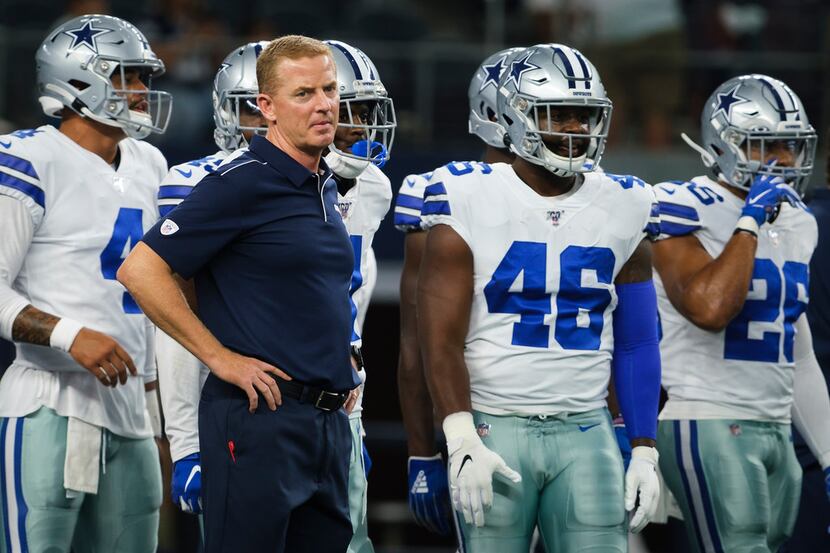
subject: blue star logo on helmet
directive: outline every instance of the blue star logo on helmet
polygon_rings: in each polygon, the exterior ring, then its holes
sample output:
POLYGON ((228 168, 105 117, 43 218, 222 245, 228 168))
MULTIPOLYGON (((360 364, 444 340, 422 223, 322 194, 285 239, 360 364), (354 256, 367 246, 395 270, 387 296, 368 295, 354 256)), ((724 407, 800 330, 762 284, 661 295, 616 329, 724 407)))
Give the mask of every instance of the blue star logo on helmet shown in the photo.
POLYGON ((485 72, 485 77, 479 89, 479 93, 491 83, 494 87, 497 87, 500 78, 505 68, 504 63, 506 60, 506 55, 490 65, 483 65, 482 68, 485 72))
POLYGON ((73 42, 68 49, 74 50, 81 46, 85 46, 97 55, 98 51, 96 42, 98 36, 104 34, 112 32, 110 29, 95 28, 91 19, 80 28, 64 31, 65 34, 73 38, 73 42))
POLYGON ((730 119, 732 107, 736 104, 748 102, 748 99, 742 97, 737 94, 737 91, 741 84, 736 84, 734 88, 725 93, 721 93, 717 94, 717 99, 718 105, 712 116, 712 118, 716 117, 719 113, 723 113, 726 119, 730 119))
POLYGON ((541 69, 541 67, 528 61, 532 54, 533 53, 528 53, 523 57, 515 60, 511 65, 509 75, 506 82, 513 80, 518 88, 520 85, 523 74, 530 71, 541 69))

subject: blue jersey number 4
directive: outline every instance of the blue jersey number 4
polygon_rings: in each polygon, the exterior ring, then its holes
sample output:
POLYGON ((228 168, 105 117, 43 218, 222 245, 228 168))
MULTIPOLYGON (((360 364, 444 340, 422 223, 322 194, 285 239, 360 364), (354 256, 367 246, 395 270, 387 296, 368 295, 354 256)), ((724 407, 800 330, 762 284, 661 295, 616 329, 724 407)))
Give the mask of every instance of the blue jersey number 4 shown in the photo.
MULTIPOLYGON (((115 280, 117 272, 128 253, 143 236, 142 215, 142 210, 134 208, 120 208, 114 226, 113 233, 108 243, 100 255, 101 269, 103 277, 108 280, 115 280)), ((128 314, 141 314, 140 309, 130 294, 124 291, 122 301, 123 311, 128 314)))
MULTIPOLYGON (((552 312, 552 294, 547 291, 547 247, 546 243, 518 241, 512 243, 484 290, 489 313, 519 314, 521 319, 513 325, 512 345, 547 348, 550 341, 550 327, 543 319, 552 312), (522 278, 521 292, 511 290, 520 274, 522 278)), ((559 256, 560 282, 556 298, 557 314, 554 331, 555 340, 565 349, 596 350, 600 347, 604 311, 611 302, 611 292, 606 288, 583 286, 583 277, 586 271, 595 273, 597 284, 611 284, 615 259, 613 252, 609 248, 595 247, 569 246, 559 256)))
POLYGON ((794 324, 807 307, 806 294, 809 287, 809 272, 806 264, 788 261, 780 269, 772 260, 760 258, 755 260, 749 293, 752 297, 747 299, 741 312, 730 322, 725 331, 724 358, 729 359, 778 363, 782 346, 781 333, 774 330, 763 330, 763 323, 775 324, 783 310, 783 353, 787 362, 793 362, 794 338, 794 324), (750 333, 753 323, 758 332, 750 333), (799 289, 803 290, 804 299, 800 298, 799 289))

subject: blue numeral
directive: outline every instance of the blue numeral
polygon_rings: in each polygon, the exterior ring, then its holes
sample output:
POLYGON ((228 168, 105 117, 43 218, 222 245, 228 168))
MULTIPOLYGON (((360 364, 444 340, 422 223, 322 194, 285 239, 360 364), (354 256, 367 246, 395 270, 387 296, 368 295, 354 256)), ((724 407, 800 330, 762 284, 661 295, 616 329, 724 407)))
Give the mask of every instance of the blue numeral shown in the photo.
MULTIPOLYGON (((793 362, 794 336, 794 323, 806 308, 806 302, 799 299, 799 284, 803 287, 805 294, 809 286, 809 276, 807 264, 787 261, 781 270, 770 259, 756 259, 753 271, 753 281, 761 280, 765 283, 766 294, 763 299, 747 299, 741 312, 730 322, 725 331, 724 358, 730 359, 778 363, 781 349, 781 333, 777 331, 765 331, 760 339, 753 339, 748 336, 750 322, 775 322, 780 316, 782 309, 782 285, 784 294, 783 306, 784 322, 783 353, 787 362, 793 362)), ((755 290, 752 283, 749 291, 755 290)))
POLYGON ((484 288, 484 293, 490 313, 521 314, 520 321, 514 324, 513 330, 512 345, 547 348, 549 344, 549 326, 543 323, 544 316, 551 313, 551 294, 546 292, 546 243, 516 241, 512 244, 495 271, 490 281, 484 288), (510 288, 522 271, 524 274, 522 292, 511 292, 510 288))
POLYGON ((468 162, 452 162, 446 165, 446 166, 450 173, 456 176, 466 175, 473 172, 477 167, 482 174, 488 174, 492 172, 492 167, 488 164, 481 162, 475 162, 475 164, 468 162))
POLYGON ((709 187, 695 183, 691 183, 688 187, 688 189, 703 205, 712 205, 715 201, 724 202, 723 197, 709 187))
MULTIPOLYGON (((133 208, 120 208, 114 226, 113 233, 108 243, 100 255, 101 270, 104 278, 110 280, 115 280, 117 272, 125 257, 125 248, 129 252, 143 236, 142 217, 142 210, 133 208)), ((128 314, 140 314, 141 310, 129 293, 125 291, 122 300, 123 311, 128 314)))
POLYGON ((785 280, 784 325, 784 354, 787 362, 793 362, 794 358, 793 354, 795 333, 794 324, 806 309, 808 303, 799 299, 799 284, 803 287, 805 299, 809 289, 809 269, 807 264, 789 261, 784 263, 782 268, 785 280))
POLYGON ((352 332, 351 341, 353 342, 360 339, 355 330, 355 324, 357 316, 357 307, 353 298, 354 294, 363 284, 363 276, 361 273, 362 243, 363 237, 359 235, 351 235, 350 237, 354 253, 354 264, 349 293, 352 319, 352 332))
MULTIPOLYGON (((546 292, 547 247, 545 243, 515 241, 510 247, 484 290, 489 313, 520 314, 520 319, 513 327, 512 345, 545 348, 549 347, 550 337, 550 326, 544 323, 544 317, 552 312, 551 293, 546 292), (523 286, 520 292, 509 291, 519 274, 523 274, 523 286)), ((603 288, 582 287, 583 270, 595 270, 598 283, 612 284, 615 256, 609 248, 570 246, 561 253, 559 263, 561 272, 559 290, 556 297, 557 313, 554 336, 559 345, 566 349, 599 350, 603 325, 603 315, 611 300, 611 292, 603 288)))
POLYGON ((611 284, 615 258, 611 249, 599 247, 568 246, 560 256, 561 277, 559 290, 556 297, 557 313, 555 329, 555 339, 563 348, 579 350, 597 350, 600 346, 604 312, 612 300, 609 289, 583 287, 581 281, 584 270, 595 270, 598 283, 611 284), (588 317, 588 326, 579 325, 579 312, 588 317))

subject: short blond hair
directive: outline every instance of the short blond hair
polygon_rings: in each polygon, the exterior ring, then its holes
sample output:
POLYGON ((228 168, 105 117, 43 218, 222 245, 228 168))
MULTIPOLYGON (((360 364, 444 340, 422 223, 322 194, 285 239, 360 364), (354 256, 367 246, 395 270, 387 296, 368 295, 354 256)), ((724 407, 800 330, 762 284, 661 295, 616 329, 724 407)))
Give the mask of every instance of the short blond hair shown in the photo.
POLYGON ((335 67, 334 60, 330 50, 326 44, 319 40, 301 35, 286 35, 271 41, 257 59, 256 70, 259 92, 264 93, 274 92, 278 83, 277 68, 279 62, 283 59, 297 59, 305 57, 314 57, 322 55, 328 56, 332 61, 332 67, 335 67))

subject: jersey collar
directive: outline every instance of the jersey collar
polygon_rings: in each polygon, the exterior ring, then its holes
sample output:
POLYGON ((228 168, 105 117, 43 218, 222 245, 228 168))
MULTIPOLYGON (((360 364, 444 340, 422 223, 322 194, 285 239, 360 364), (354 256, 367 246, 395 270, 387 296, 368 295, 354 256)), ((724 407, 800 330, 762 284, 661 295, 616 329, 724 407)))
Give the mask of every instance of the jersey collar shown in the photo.
MULTIPOLYGON (((265 161, 273 168, 286 177, 295 187, 299 188, 315 175, 310 171, 264 137, 259 135, 254 135, 250 145, 249 150, 265 161)), ((325 182, 332 174, 325 161, 321 158, 319 167, 321 180, 325 182)))

